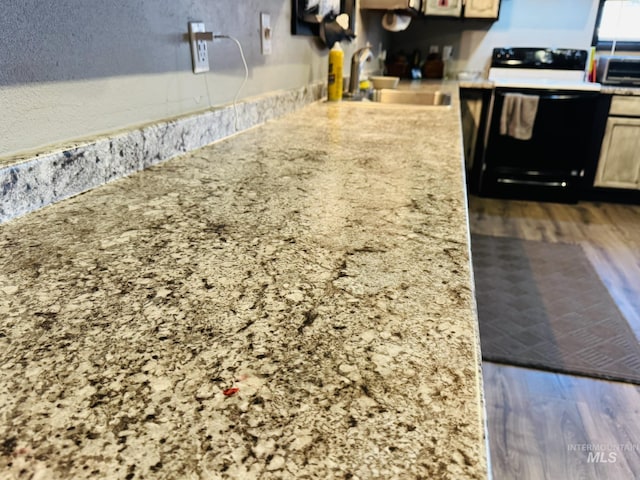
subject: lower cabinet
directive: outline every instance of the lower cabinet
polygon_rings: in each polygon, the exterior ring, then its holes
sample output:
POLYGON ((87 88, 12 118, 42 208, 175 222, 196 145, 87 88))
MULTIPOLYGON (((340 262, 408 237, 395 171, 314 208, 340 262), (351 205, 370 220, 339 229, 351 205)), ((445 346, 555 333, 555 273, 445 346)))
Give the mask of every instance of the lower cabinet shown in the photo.
POLYGON ((593 186, 600 187, 627 189, 640 189, 640 97, 631 97, 613 96, 607 121, 595 178, 593 186))
POLYGON ((465 163, 467 171, 470 171, 473 164, 474 156, 478 143, 478 138, 480 131, 480 123, 482 118, 483 106, 483 100, 481 94, 475 93, 468 93, 461 96, 461 115, 463 135, 465 163))
POLYGON ((479 191, 480 180, 482 171, 482 163, 485 146, 484 139, 487 122, 488 110, 492 95, 492 89, 478 88, 461 88, 460 93, 461 115, 466 173, 466 179, 470 192, 475 193, 479 191))

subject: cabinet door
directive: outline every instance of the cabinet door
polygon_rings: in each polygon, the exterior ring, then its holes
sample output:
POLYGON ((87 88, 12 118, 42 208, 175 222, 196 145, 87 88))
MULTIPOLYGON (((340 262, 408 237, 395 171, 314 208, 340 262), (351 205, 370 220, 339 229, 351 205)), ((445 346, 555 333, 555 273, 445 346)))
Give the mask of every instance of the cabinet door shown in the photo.
POLYGON ((453 16, 459 17, 461 15, 462 7, 462 0, 426 0, 424 3, 424 11, 425 15, 430 15, 453 16))
POLYGON ((463 97, 461 93, 461 114, 465 160, 466 171, 470 171, 473 165, 473 161, 475 154, 482 111, 482 96, 471 96, 467 94, 463 97))
POLYGON ((598 165, 594 186, 615 188, 638 189, 640 185, 640 118, 608 117, 598 165))
POLYGON ((465 5, 464 16, 471 18, 487 18, 498 19, 500 0, 466 0, 465 5))

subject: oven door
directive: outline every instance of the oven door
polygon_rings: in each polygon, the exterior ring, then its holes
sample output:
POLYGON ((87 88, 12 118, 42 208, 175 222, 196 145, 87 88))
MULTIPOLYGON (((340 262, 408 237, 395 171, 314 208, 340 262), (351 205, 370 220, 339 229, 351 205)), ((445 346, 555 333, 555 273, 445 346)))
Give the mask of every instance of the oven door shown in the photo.
POLYGON ((598 96, 598 92, 569 90, 509 88, 495 88, 485 144, 485 150, 479 188, 480 195, 508 198, 520 198, 567 202, 576 202, 589 152, 589 144, 598 96), (510 92, 538 96, 538 103, 530 139, 524 140, 516 138, 501 131, 501 119, 506 97, 510 92))

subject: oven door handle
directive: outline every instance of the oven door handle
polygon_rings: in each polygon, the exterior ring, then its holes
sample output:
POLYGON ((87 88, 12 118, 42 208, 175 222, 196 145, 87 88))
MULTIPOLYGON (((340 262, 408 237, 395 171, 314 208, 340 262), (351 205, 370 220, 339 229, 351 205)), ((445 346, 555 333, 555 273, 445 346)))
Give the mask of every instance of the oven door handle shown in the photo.
POLYGON ((572 100, 584 98, 589 98, 593 95, 573 94, 554 94, 550 95, 546 95, 540 96, 540 99, 547 100, 572 100))
MULTIPOLYGON (((539 95, 539 100, 573 100, 585 98, 591 98, 595 95, 588 93, 586 94, 557 94, 543 95, 539 95)), ((505 97, 505 94, 501 92, 501 96, 505 97)))
POLYGON ((497 183, 517 185, 543 186, 550 187, 559 187, 563 188, 567 187, 567 181, 549 181, 527 180, 516 179, 504 178, 496 178, 497 183))

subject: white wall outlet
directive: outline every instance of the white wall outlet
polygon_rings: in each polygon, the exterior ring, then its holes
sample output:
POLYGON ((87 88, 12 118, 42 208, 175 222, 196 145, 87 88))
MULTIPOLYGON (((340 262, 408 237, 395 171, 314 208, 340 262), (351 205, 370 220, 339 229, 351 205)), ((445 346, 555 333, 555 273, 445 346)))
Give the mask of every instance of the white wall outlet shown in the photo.
POLYGON ((264 55, 270 55, 272 52, 272 32, 270 22, 270 14, 266 13, 260 13, 260 22, 261 44, 261 53, 264 55))
POLYGON ((203 22, 189 22, 189 36, 192 60, 193 73, 202 73, 210 70, 208 57, 208 53, 206 40, 197 40, 195 34, 199 32, 205 32, 205 26, 203 22))

